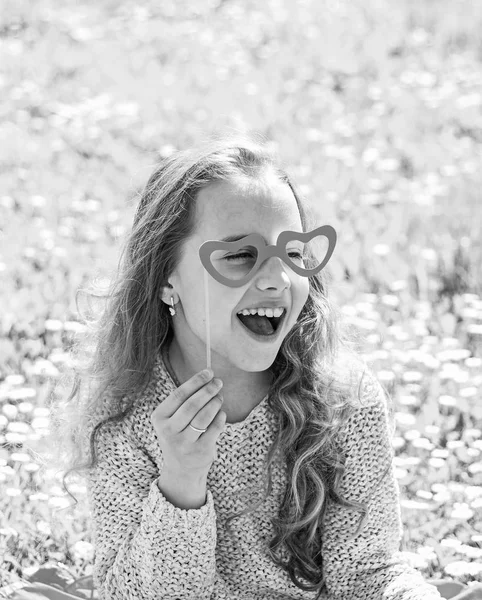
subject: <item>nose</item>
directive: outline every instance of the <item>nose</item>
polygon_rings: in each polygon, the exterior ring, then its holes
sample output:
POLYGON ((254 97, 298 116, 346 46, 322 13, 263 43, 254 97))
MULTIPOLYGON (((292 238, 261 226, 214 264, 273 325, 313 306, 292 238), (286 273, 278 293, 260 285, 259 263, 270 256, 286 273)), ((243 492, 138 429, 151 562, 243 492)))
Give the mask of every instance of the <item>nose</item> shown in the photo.
POLYGON ((282 290, 291 286, 291 281, 287 271, 287 266, 279 257, 273 256, 264 261, 259 270, 256 277, 256 284, 260 289, 273 288, 282 290))

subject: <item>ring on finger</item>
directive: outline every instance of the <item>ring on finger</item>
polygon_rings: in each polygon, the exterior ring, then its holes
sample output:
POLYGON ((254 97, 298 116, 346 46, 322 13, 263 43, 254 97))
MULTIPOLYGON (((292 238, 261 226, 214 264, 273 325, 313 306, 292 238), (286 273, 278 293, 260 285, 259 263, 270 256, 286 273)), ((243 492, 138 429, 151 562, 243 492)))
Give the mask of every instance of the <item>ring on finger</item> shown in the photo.
POLYGON ((197 432, 202 433, 203 433, 208 429, 199 429, 190 424, 189 423, 189 427, 190 427, 197 432))

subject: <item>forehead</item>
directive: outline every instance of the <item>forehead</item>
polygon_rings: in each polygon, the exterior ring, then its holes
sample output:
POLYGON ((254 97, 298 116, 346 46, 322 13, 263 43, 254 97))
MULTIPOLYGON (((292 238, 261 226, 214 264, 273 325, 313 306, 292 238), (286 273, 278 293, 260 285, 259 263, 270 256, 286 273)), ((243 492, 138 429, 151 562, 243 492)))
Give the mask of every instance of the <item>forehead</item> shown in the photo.
POLYGON ((273 243, 281 231, 286 230, 302 231, 301 217, 295 197, 288 184, 281 182, 273 175, 258 179, 227 181, 219 181, 208 185, 198 193, 196 204, 196 231, 201 242, 210 239, 220 239, 230 234, 253 233, 259 233, 273 243))

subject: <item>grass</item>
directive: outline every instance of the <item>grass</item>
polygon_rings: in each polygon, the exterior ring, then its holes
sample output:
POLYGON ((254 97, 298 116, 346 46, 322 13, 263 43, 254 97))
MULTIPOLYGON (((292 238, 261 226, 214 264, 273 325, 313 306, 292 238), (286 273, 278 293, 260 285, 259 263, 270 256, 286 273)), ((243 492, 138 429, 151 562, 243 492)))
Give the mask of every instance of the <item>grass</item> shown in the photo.
POLYGON ((78 578, 92 571, 92 549, 83 481, 70 485, 81 502, 71 510, 58 471, 45 465, 48 408, 56 382, 69 366, 68 350, 79 327, 75 291, 93 277, 107 277, 115 267, 120 244, 132 220, 137 195, 157 159, 224 125, 254 128, 270 137, 319 221, 332 224, 340 236, 330 265, 331 293, 360 337, 360 350, 390 393, 396 408, 395 452, 404 526, 403 553, 428 577, 449 577, 463 582, 482 581, 482 439, 481 378, 482 350, 482 222, 480 215, 482 116, 482 5, 468 0, 275 1, 113 2, 6 0, 0 18, 0 224, 1 228, 0 405, 0 552, 4 556, 0 586, 24 577, 46 562, 65 563, 78 578))

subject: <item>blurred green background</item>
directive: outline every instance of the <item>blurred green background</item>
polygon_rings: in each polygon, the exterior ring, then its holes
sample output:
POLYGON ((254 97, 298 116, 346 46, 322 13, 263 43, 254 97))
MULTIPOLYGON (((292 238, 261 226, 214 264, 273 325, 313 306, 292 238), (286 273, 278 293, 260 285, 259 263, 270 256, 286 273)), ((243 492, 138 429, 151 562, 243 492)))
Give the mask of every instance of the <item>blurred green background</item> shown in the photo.
POLYGON ((481 297, 482 181, 482 2, 466 0, 305 0, 157 2, 3 0, 0 9, 0 470, 0 554, 5 556, 0 585, 25 577, 46 561, 61 561, 78 577, 91 572, 92 550, 83 482, 72 486, 81 503, 71 511, 56 470, 46 467, 49 404, 59 377, 69 368, 69 349, 75 336, 84 331, 75 304, 75 291, 95 278, 108 278, 117 265, 120 245, 130 226, 138 195, 159 157, 185 147, 224 127, 254 129, 270 138, 319 222, 334 225, 339 241, 329 265, 330 292, 360 340, 360 351, 392 396, 398 422, 394 445, 405 532, 401 552, 427 576, 446 576, 465 582, 482 579, 482 402, 482 301, 481 297))

